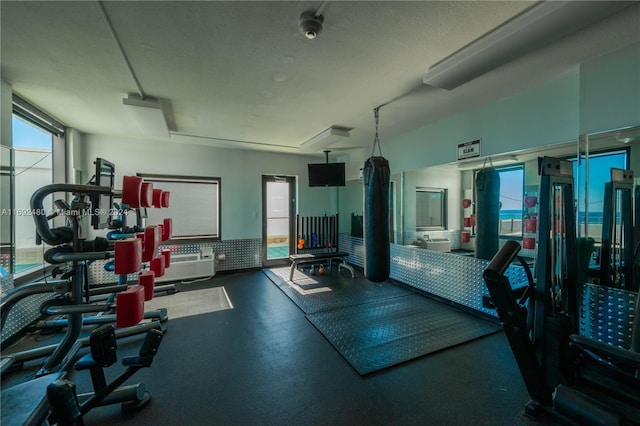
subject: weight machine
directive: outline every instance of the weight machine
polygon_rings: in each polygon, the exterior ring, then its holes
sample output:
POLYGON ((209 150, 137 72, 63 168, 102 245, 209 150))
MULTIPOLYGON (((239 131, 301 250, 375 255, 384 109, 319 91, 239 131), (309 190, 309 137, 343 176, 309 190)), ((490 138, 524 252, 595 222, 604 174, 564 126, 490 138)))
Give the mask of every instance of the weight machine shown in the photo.
MULTIPOLYGON (((51 184, 36 190, 31 198, 31 205, 38 243, 45 242, 52 247, 45 252, 44 260, 55 266, 53 270, 54 279, 58 274, 62 279, 24 285, 13 290, 0 300, 0 310, 3 326, 11 310, 16 304, 29 295, 51 292, 57 296, 41 305, 41 311, 44 316, 65 315, 64 319, 40 321, 37 326, 67 327, 61 342, 57 345, 36 348, 3 356, 1 362, 2 372, 8 371, 14 364, 48 356, 37 376, 68 368, 70 360, 80 348, 87 345, 86 339, 79 339, 83 325, 118 322, 118 336, 127 336, 144 332, 153 328, 164 329, 160 323, 167 320, 167 314, 165 309, 143 313, 144 318, 159 320, 137 325, 142 318, 128 318, 127 306, 118 309, 114 301, 119 296, 122 305, 134 306, 134 295, 127 293, 127 274, 138 273, 141 265, 126 261, 130 258, 135 259, 129 251, 132 242, 125 239, 115 240, 99 237, 89 241, 83 236, 81 219, 88 215, 94 228, 101 229, 118 226, 126 230, 126 222, 116 224, 112 223, 113 198, 121 198, 124 204, 136 207, 141 205, 147 197, 149 205, 161 207, 163 197, 168 204, 168 194, 149 185, 146 192, 142 192, 143 184, 141 177, 124 176, 122 190, 114 190, 115 167, 99 157, 96 161, 96 174, 94 183, 105 185, 94 185, 51 184), (89 286, 87 269, 88 263, 97 260, 107 260, 115 267, 111 269, 118 275, 118 285, 93 289, 89 286), (61 199, 55 201, 56 210, 47 216, 44 204, 45 197, 55 193, 71 193, 74 197, 70 204, 61 199), (100 294, 112 294, 106 303, 89 303, 91 297, 100 294), (58 216, 64 216, 66 225, 53 229, 48 222, 58 216), (117 314, 104 314, 115 307, 117 314), (119 246, 122 255, 116 257, 119 246), (99 315, 84 317, 90 313, 99 315)), ((130 240, 137 236, 144 244, 142 260, 149 263, 155 276, 162 275, 171 255, 167 249, 157 256, 159 242, 170 239, 171 229, 171 219, 166 219, 162 225, 147 227, 142 234, 125 236, 130 240)), ((154 286, 153 277, 143 271, 137 280, 151 290, 154 286)), ((150 300, 152 293, 144 298, 150 300)))
MULTIPOLYGON (((540 161, 540 211, 538 256, 535 271, 537 276, 534 295, 527 306, 518 303, 510 284, 504 273, 520 250, 520 245, 515 241, 507 241, 485 270, 483 276, 528 391, 533 400, 525 406, 525 413, 536 419, 552 418, 563 423, 572 425, 595 424, 640 424, 640 353, 633 350, 616 347, 578 335, 578 305, 581 289, 577 280, 577 267, 572 167, 569 162, 546 157, 540 161)), ((636 343, 640 337, 640 322, 636 321, 632 332, 636 343)), ((636 302, 635 317, 640 316, 640 298, 636 302)), ((635 342, 631 347, 637 350, 638 346, 635 342)))
POLYGON ((611 168, 611 182, 605 182, 601 257, 600 255, 600 284, 606 286, 620 288, 631 291, 638 289, 634 289, 633 264, 634 259, 632 209, 633 183, 633 171, 611 168))
MULTIPOLYGON (((0 308, 3 326, 12 306, 29 295, 51 292, 59 296, 43 304, 40 311, 45 315, 64 315, 62 322, 67 329, 59 344, 12 354, 2 359, 2 372, 18 362, 47 357, 34 379, 2 391, 2 424, 42 424, 50 412, 45 391, 50 388, 49 399, 60 424, 82 424, 82 414, 99 405, 123 403, 123 408, 138 408, 146 404, 151 396, 142 383, 121 387, 122 383, 140 368, 149 367, 161 341, 164 329, 159 321, 139 324, 145 314, 143 310, 144 302, 153 296, 154 276, 161 276, 169 262, 169 250, 158 252, 160 242, 169 239, 171 234, 171 220, 166 218, 162 225, 146 227, 142 233, 127 235, 117 239, 97 237, 91 241, 83 237, 81 218, 90 214, 94 228, 119 228, 126 232, 135 232, 126 228, 126 217, 117 223, 112 220, 113 198, 121 198, 124 206, 139 207, 145 198, 156 207, 168 206, 168 193, 148 186, 144 193, 142 179, 134 176, 125 176, 122 190, 113 190, 114 166, 98 158, 96 185, 51 184, 36 190, 30 201, 38 238, 52 247, 46 251, 44 258, 47 262, 56 266, 53 271, 63 279, 25 285, 15 289, 1 299, 0 308), (128 357, 123 360, 126 370, 107 385, 103 369, 115 362, 116 339, 140 333, 147 333, 138 357, 128 357), (91 291, 88 284, 87 263, 98 260, 113 261, 113 271, 118 277, 119 285, 91 291), (71 369, 79 371, 89 369, 95 392, 76 396, 73 383, 62 380, 71 369), (74 197, 70 204, 60 199, 55 201, 56 210, 53 214, 45 215, 44 198, 55 193, 71 193, 74 197), (95 330, 89 338, 80 338, 84 323, 114 322, 118 329, 109 324, 95 330), (74 409, 62 402, 78 399, 78 414, 71 423, 64 420, 67 412, 74 409), (127 286, 127 276, 141 271, 143 261, 150 263, 150 270, 138 274, 138 285, 127 286), (90 300, 90 294, 113 293, 112 300, 101 303, 90 300), (103 316, 96 321, 86 321, 85 314, 103 313, 116 307, 116 314, 103 316), (56 216, 64 216, 66 223, 64 227, 52 228, 48 222, 56 216), (92 352, 76 362, 79 350, 88 345, 92 352), (73 388, 72 394, 63 389, 73 388)), ((163 316, 154 310, 150 317, 163 316)))

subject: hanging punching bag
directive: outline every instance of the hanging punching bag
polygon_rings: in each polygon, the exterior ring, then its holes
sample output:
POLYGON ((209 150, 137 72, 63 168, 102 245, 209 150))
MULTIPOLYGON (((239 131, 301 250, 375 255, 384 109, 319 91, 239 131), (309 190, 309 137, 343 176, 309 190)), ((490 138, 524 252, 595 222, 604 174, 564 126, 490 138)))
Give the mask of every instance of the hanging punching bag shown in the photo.
POLYGON ((499 173, 493 168, 484 168, 476 175, 476 234, 475 257, 480 259, 491 260, 498 251, 499 240, 500 180, 499 173))
POLYGON ((382 282, 389 278, 390 270, 390 232, 389 213, 390 191, 390 174, 389 163, 384 157, 371 157, 365 161, 363 172, 364 182, 364 233, 364 273, 368 280, 375 282, 382 282))

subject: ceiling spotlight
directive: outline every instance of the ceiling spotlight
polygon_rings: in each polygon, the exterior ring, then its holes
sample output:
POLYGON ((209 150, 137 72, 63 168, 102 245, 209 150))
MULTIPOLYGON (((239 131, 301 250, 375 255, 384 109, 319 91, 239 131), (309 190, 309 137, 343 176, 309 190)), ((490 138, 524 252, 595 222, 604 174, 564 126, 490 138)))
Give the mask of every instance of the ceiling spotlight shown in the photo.
POLYGON ((323 27, 322 26, 324 19, 323 15, 317 15, 313 12, 304 12, 300 17, 300 21, 299 28, 301 32, 306 38, 311 40, 316 38, 321 31, 323 27))

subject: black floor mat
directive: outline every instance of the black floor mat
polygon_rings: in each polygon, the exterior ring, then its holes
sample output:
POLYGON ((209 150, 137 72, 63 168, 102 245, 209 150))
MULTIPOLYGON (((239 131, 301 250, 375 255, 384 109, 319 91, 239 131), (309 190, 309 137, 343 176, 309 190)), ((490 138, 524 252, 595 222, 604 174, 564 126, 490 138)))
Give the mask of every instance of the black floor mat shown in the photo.
POLYGON ((338 271, 334 271, 328 276, 308 275, 296 270, 294 274, 294 282, 288 281, 290 270, 289 266, 262 271, 306 314, 308 314, 336 308, 355 305, 371 301, 410 295, 411 291, 387 282, 375 283, 363 278, 352 279, 346 276, 339 275, 338 271))
POLYGON ((306 313, 308 319, 361 376, 437 351, 454 346, 500 331, 500 327, 496 324, 473 316, 390 283, 373 283, 365 279, 350 280, 350 284, 331 285, 339 279, 332 277, 321 277, 305 276, 297 270, 294 278, 295 284, 288 281, 289 268, 281 268, 274 270, 264 270, 265 274, 306 313))
POLYGON ((316 327, 359 374, 364 375, 440 350, 457 345, 499 331, 498 326, 417 294, 330 310, 307 315, 308 320, 316 327))

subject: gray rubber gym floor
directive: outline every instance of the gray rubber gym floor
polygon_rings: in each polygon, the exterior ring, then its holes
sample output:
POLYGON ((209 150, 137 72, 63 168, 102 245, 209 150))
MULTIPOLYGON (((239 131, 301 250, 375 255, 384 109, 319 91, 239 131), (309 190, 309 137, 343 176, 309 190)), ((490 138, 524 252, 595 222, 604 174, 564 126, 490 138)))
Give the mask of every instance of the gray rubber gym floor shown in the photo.
MULTIPOLYGON (((151 368, 139 371, 130 381, 142 381, 153 394, 153 399, 147 407, 133 414, 123 414, 117 405, 97 408, 85 415, 86 425, 374 425, 522 425, 531 423, 521 413, 528 396, 503 332, 499 333, 362 377, 351 368, 331 345, 305 317, 304 313, 261 272, 257 271, 216 276, 213 280, 181 287, 196 290, 222 286, 231 305, 206 313, 196 308, 192 314, 171 319, 172 298, 180 295, 157 297, 154 301, 168 307, 170 320, 166 324, 168 330, 151 368)), ((137 353, 141 337, 119 342, 119 357, 137 353)), ((89 391, 90 384, 87 371, 76 374, 79 391, 89 391)), ((123 366, 116 364, 109 368, 109 375, 115 375, 123 366)), ((212 300, 224 301, 217 291, 212 300)), ((183 294, 177 306, 190 296, 183 294)), ((180 307, 181 311, 189 313, 189 308, 180 307)))
POLYGON ((293 282, 288 280, 290 267, 283 267, 263 271, 289 298, 305 312, 307 318, 359 374, 364 375, 422 356, 467 342, 502 330, 498 325, 411 291, 408 287, 394 284, 390 281, 374 283, 361 276, 354 278, 348 277, 335 271, 330 275, 318 276, 295 271, 293 282))

